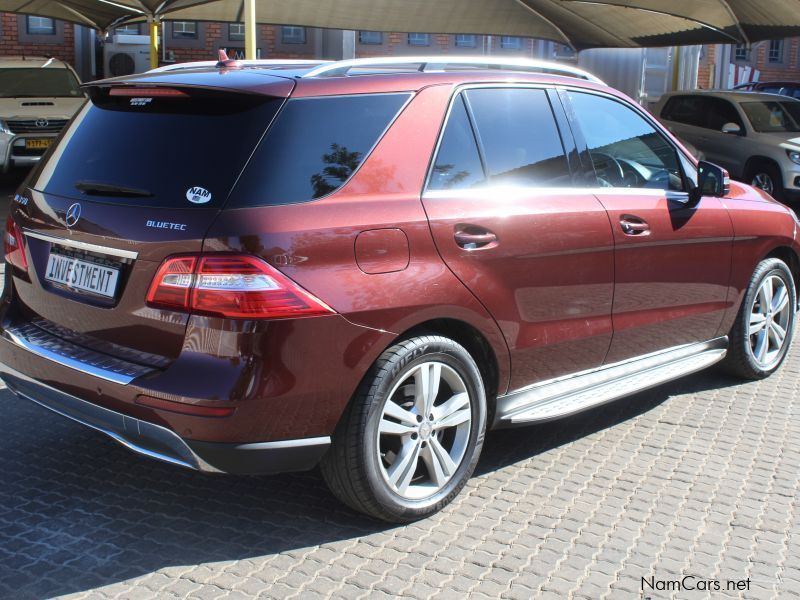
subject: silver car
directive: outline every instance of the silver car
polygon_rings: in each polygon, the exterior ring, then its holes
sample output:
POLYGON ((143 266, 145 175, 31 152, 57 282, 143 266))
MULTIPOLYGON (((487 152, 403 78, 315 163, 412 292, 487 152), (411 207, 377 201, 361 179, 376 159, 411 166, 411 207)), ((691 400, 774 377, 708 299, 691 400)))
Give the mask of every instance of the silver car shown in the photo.
POLYGON ((654 107, 655 114, 669 130, 701 151, 707 160, 726 168, 733 177, 759 187, 781 201, 800 200, 800 100, 770 94, 732 91, 667 92, 654 107))

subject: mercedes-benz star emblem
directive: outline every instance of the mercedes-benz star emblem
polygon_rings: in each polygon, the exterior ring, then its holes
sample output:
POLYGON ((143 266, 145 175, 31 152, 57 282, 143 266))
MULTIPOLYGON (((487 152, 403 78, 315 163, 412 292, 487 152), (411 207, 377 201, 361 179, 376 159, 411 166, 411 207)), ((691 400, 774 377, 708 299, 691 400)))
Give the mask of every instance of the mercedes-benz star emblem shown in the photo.
POLYGON ((48 126, 50 122, 46 119, 40 119, 42 118, 35 120, 35 123, 36 127, 40 128, 44 128, 48 126))
POLYGON ((79 221, 81 214, 81 205, 78 203, 73 203, 68 209, 65 216, 65 222, 68 227, 72 227, 79 221))

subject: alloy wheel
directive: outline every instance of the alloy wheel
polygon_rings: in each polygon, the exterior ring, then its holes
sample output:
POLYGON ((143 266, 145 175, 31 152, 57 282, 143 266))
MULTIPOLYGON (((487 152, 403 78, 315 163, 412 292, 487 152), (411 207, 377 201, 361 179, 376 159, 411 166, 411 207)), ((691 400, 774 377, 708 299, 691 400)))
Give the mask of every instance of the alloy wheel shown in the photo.
POLYGON ((472 402, 464 380, 453 368, 441 362, 429 361, 415 366, 393 387, 383 406, 377 434, 376 449, 382 476, 392 491, 405 499, 414 500, 426 498, 438 492, 452 479, 463 460, 467 449, 472 423, 472 402))
POLYGON ((768 369, 778 361, 787 336, 791 315, 790 296, 789 291, 783 279, 775 275, 770 275, 762 281, 754 298, 751 308, 748 332, 751 352, 754 358, 762 368, 768 369))
POLYGON ((774 190, 774 184, 769 174, 762 172, 758 172, 760 173, 755 174, 752 180, 751 184, 755 187, 759 188, 768 193, 772 194, 774 190))

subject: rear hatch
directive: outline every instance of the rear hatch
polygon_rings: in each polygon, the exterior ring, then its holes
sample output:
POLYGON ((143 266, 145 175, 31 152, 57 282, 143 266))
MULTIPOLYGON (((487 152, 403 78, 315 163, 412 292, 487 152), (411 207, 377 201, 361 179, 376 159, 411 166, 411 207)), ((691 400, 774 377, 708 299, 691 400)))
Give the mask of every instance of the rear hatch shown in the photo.
POLYGON ((157 364, 176 357, 182 348, 188 315, 152 308, 146 305, 147 290, 162 260, 169 255, 201 251, 204 235, 227 200, 227 196, 266 129, 294 87, 292 80, 256 73, 209 72, 149 75, 100 82, 88 88, 91 101, 79 112, 15 198, 12 214, 28 249, 28 272, 13 267, 15 304, 19 318, 79 344, 112 355, 157 364))

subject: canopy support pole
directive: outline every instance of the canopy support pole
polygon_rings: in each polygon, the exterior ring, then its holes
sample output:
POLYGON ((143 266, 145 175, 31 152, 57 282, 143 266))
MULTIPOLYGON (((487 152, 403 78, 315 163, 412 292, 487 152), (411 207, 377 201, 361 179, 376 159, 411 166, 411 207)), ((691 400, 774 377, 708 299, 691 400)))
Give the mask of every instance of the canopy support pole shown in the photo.
POLYGON ((244 0, 244 18, 245 40, 245 59, 250 60, 254 60, 257 58, 256 53, 256 11, 255 4, 256 0, 244 0))
POLYGON ((158 47, 159 39, 159 25, 158 20, 151 16, 148 16, 147 21, 150 38, 150 69, 157 68, 159 64, 159 45, 158 47))

